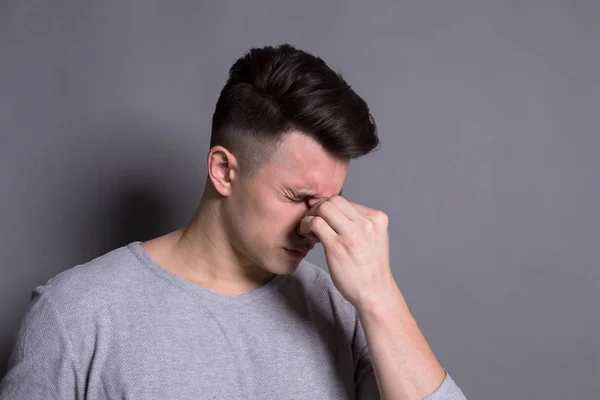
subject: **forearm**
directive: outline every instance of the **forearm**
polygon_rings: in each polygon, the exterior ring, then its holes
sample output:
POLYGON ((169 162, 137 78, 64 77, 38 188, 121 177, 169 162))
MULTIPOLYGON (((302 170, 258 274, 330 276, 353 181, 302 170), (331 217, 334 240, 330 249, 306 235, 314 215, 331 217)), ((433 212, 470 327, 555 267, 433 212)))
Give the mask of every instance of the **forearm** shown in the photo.
POLYGON ((357 309, 365 334, 379 391, 382 399, 407 400, 422 399, 436 390, 444 380, 446 373, 436 358, 411 313, 399 289, 395 287, 388 296, 380 296, 376 299, 367 300, 357 309))

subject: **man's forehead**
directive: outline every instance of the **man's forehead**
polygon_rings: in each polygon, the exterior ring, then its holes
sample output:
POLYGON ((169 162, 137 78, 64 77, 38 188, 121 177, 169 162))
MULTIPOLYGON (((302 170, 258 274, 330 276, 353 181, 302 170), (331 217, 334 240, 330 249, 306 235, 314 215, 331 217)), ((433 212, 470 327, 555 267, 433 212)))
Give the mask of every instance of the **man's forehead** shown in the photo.
POLYGON ((306 135, 299 133, 289 133, 280 146, 274 161, 274 171, 283 184, 289 189, 307 196, 316 197, 329 197, 340 193, 349 163, 333 156, 314 140, 306 135))
POLYGON ((321 170, 318 168, 311 168, 307 170, 304 168, 294 168, 289 166, 285 167, 279 166, 276 172, 279 175, 278 179, 285 188, 292 191, 297 197, 306 197, 323 198, 333 196, 337 194, 342 196, 345 177, 345 172, 342 167, 334 168, 331 170, 321 170))

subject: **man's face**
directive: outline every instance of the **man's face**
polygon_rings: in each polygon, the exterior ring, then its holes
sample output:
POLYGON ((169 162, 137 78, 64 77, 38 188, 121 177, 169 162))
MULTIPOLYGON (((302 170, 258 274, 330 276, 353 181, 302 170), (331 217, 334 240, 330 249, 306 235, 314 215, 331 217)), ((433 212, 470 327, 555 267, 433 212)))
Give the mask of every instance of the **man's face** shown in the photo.
POLYGON ((319 144, 309 137, 299 132, 292 132, 286 136, 276 154, 267 163, 263 164, 251 179, 237 179, 232 187, 231 194, 226 203, 227 229, 233 246, 242 262, 247 265, 251 264, 275 274, 286 274, 294 272, 303 256, 312 247, 309 240, 298 234, 297 229, 302 218, 309 208, 319 199, 325 199, 341 193, 349 165, 348 161, 340 160, 331 155, 319 144), (300 253, 292 251, 300 249, 300 253))

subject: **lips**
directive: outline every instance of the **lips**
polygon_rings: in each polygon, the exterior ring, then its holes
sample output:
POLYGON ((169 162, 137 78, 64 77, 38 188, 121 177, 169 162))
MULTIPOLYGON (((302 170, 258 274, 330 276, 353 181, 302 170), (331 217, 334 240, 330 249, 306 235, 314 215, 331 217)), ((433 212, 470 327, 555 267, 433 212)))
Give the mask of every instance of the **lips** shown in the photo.
POLYGON ((295 252, 299 254, 305 255, 307 254, 309 250, 305 249, 287 249, 294 252, 295 252))
POLYGON ((310 248, 299 248, 301 249, 295 248, 297 249, 291 248, 286 248, 286 249, 290 255, 294 258, 301 259, 303 258, 307 255, 310 250, 310 248))
POLYGON ((312 246, 310 247, 302 247, 298 248, 290 247, 288 249, 299 253, 306 254, 311 250, 312 250, 313 247, 312 246))

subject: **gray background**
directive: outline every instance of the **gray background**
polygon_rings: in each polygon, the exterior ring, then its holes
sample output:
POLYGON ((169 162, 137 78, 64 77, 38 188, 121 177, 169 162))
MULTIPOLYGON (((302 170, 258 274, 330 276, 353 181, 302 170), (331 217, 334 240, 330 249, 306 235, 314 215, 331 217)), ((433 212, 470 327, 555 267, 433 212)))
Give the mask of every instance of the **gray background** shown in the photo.
MULTIPOLYGON (((392 260, 395 277, 439 359, 472 399, 566 399, 597 398, 600 388, 600 32, 600 2, 594 1, 322 1, 54 1, 0 1, 0 293, 0 377, 33 288, 59 272, 134 240, 145 240, 181 226, 192 215, 202 193, 212 111, 230 65, 250 47, 288 42, 321 56, 367 100, 379 126, 383 149, 352 164, 345 190, 348 198, 389 213, 392 260)), ((308 258, 324 267, 321 248, 308 258)))

